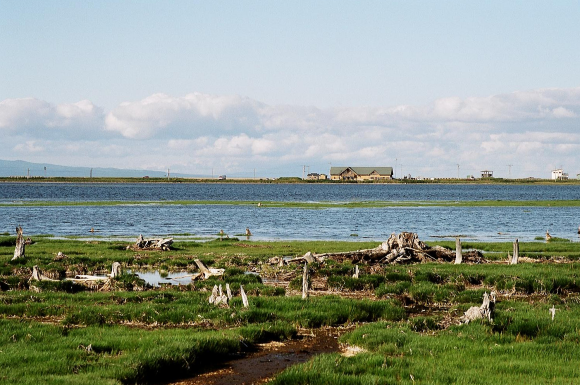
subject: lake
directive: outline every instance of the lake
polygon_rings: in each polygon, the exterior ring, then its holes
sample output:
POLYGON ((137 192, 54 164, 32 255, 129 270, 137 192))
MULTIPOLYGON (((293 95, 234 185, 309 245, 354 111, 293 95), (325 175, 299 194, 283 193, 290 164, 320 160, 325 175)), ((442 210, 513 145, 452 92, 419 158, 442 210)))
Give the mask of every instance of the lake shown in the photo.
POLYGON ((356 184, 216 184, 143 183, 129 184, 86 183, 79 184, 57 183, 0 183, 0 202, 36 201, 73 201, 78 202, 101 201, 140 201, 144 203, 112 206, 42 206, 38 207, 10 206, 0 207, 0 232, 14 233, 16 225, 22 226, 26 234, 51 234, 55 236, 112 236, 135 237, 142 233, 145 237, 188 233, 207 238, 213 237, 222 229, 231 236, 244 233, 246 226, 252 230, 254 240, 384 240, 393 232, 409 231, 416 232, 422 240, 447 239, 460 235, 465 239, 484 241, 510 241, 518 237, 521 241, 529 241, 544 235, 547 229, 554 236, 577 241, 580 222, 580 207, 437 207, 329 208, 322 209, 282 208, 230 205, 163 205, 146 203, 150 201, 192 200, 233 201, 238 200, 316 202, 397 201, 528 200, 580 200, 580 186, 568 185, 520 185, 356 184), (95 234, 88 233, 91 228, 96 230, 95 234))

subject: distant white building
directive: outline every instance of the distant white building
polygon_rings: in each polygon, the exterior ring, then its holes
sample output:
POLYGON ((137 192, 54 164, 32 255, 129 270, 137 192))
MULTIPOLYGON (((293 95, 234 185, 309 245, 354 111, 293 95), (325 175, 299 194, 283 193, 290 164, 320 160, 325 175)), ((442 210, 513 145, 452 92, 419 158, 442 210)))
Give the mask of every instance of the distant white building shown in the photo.
POLYGON ((568 173, 564 173, 563 170, 564 169, 555 169, 557 170, 552 170, 552 175, 551 179, 554 180, 567 180, 569 177, 568 173))

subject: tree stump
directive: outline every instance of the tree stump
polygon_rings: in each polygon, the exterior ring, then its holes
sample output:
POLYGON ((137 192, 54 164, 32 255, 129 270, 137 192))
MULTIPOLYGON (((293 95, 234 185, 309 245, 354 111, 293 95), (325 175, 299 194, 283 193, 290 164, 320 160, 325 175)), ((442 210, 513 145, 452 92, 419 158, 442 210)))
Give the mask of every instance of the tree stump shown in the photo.
POLYGON ((25 256, 25 244, 26 242, 23 236, 23 232, 22 227, 16 227, 17 236, 16 245, 14 253, 12 260, 16 260, 20 258, 24 258, 25 256))
POLYGON ((249 305, 248 299, 242 285, 240 285, 240 293, 242 298, 243 306, 248 309, 249 305))
POLYGON ((519 255, 519 243, 518 239, 516 239, 513 244, 513 256, 510 264, 512 264, 513 265, 518 263, 519 255))
POLYGON ((309 290, 308 283, 309 272, 308 271, 308 263, 305 262, 304 266, 303 275, 302 295, 302 299, 307 299, 309 295, 308 290, 309 290))
POLYGON ((455 264, 461 264, 462 262, 462 250, 461 241, 459 237, 457 237, 456 240, 456 255, 455 264))

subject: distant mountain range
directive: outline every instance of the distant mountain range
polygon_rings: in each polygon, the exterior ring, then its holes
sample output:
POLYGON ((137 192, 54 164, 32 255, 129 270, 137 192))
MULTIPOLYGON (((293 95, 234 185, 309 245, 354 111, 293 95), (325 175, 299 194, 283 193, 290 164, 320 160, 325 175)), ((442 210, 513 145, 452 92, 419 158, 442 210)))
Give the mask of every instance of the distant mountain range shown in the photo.
MULTIPOLYGON (((0 177, 24 177, 28 176, 33 177, 125 177, 142 177, 146 176, 153 177, 167 177, 167 173, 162 171, 140 170, 133 170, 112 168, 86 167, 73 167, 57 165, 45 163, 34 163, 18 160, 14 161, 4 160, 0 160, 0 177)), ((201 177, 194 175, 175 173, 170 173, 170 177, 201 177)))

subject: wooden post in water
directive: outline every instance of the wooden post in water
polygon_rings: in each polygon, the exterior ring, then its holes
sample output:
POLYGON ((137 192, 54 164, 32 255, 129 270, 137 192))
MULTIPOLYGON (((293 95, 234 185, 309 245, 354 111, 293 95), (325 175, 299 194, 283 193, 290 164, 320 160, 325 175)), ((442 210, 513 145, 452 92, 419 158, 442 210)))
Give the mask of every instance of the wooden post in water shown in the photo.
POLYGON ((456 240, 456 255, 455 264, 461 264, 462 262, 462 250, 461 241, 459 237, 457 237, 456 240))
POLYGON ((16 227, 17 236, 16 245, 14 253, 12 260, 14 260, 25 257, 25 240, 23 236, 23 232, 21 227, 16 227))
POLYGON ((302 299, 307 299, 309 294, 308 293, 309 288, 308 285, 308 263, 305 262, 304 266, 303 275, 302 295, 302 299))
POLYGON ((512 266, 513 265, 518 263, 519 255, 519 243, 518 239, 516 239, 513 244, 513 256, 511 262, 512 266))

